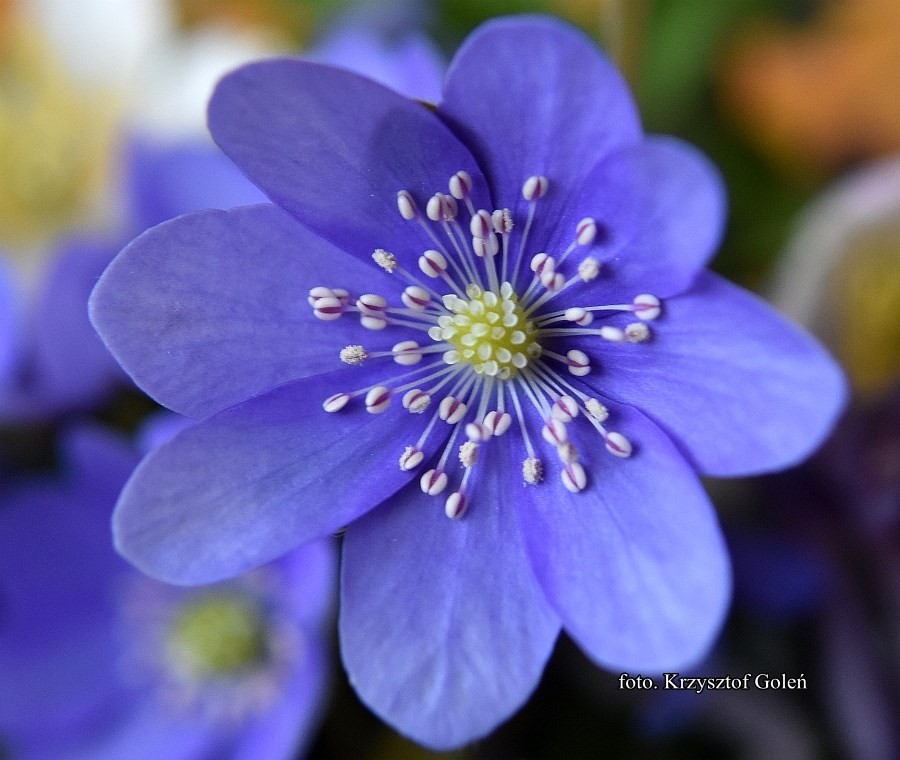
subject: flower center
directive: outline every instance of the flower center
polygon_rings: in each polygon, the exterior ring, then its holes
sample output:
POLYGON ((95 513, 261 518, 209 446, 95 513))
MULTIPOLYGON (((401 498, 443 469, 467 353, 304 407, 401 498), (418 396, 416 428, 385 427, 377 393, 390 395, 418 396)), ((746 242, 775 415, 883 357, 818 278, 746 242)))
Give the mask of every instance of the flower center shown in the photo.
POLYGON ((193 600, 182 609, 173 622, 168 643, 171 657, 180 671, 199 676, 221 676, 243 671, 261 663, 268 657, 267 627, 258 609, 240 596, 215 593, 193 600))
POLYGON ((443 302, 450 314, 439 317, 438 328, 432 336, 436 340, 450 343, 454 347, 443 355, 446 364, 469 363, 476 374, 508 380, 528 365, 529 359, 540 357, 542 347, 533 339, 537 328, 526 316, 510 283, 503 283, 498 292, 486 291, 474 284, 469 284, 466 289, 467 300, 451 294, 444 297, 443 302))

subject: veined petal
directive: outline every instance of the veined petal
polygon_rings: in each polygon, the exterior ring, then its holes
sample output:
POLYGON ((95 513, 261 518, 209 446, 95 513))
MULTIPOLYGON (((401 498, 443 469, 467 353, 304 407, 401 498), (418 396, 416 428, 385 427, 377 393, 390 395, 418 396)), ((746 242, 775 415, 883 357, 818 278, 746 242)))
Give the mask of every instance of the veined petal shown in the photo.
POLYGON ((363 330, 351 314, 325 326, 315 318, 307 299, 310 288, 321 285, 354 289, 358 294, 370 291, 374 274, 382 291, 391 296, 394 285, 388 277, 378 278, 378 267, 354 259, 308 231, 276 206, 266 205, 190 214, 160 225, 136 239, 110 264, 91 296, 91 319, 111 351, 140 387, 166 407, 199 419, 285 382, 340 367, 337 352, 363 330))
POLYGON ((451 520, 444 515, 443 499, 424 496, 416 482, 348 528, 343 550, 340 630, 342 654, 351 682, 363 700, 398 731, 435 750, 455 747, 486 734, 519 707, 537 684, 558 632, 559 621, 546 602, 530 568, 509 495, 509 480, 517 475, 507 465, 504 441, 486 446, 471 492, 472 505, 461 521, 451 520))
POLYGON ((711 273, 702 274, 691 289, 664 302, 662 316, 653 325, 653 339, 639 346, 607 344, 593 354, 599 357, 600 369, 584 380, 607 396, 641 409, 670 435, 693 464, 704 474, 719 476, 747 475, 787 467, 809 456, 829 433, 845 402, 845 380, 838 366, 816 340, 787 321, 756 296, 711 273))
MULTIPOLYGON (((355 381, 353 368, 294 381, 228 409, 184 431, 146 457, 123 490, 113 518, 114 541, 122 554, 147 574, 172 583, 197 584, 223 579, 263 564, 312 539, 334 532, 397 491, 411 477, 397 463, 405 442, 415 442, 424 421, 398 409, 392 418, 367 414, 359 403, 333 415, 322 410, 322 401, 355 381)), ((427 457, 440 442, 434 434, 425 450, 427 457)))
POLYGON ((730 599, 730 572, 727 551, 712 508, 694 472, 664 433, 638 412, 625 406, 610 405, 609 429, 626 434, 635 449, 627 460, 609 455, 594 430, 584 422, 573 424, 573 432, 589 482, 586 490, 574 495, 563 489, 554 473, 538 486, 516 486, 508 496, 517 506, 533 568, 548 598, 562 619, 564 628, 596 662, 608 668, 657 672, 694 663, 706 653, 721 625, 730 599))
POLYGON ((526 16, 492 20, 478 28, 459 48, 446 77, 443 100, 438 111, 474 153, 491 184, 495 202, 504 206, 525 208, 521 186, 530 175, 545 175, 549 181, 549 190, 534 221, 534 251, 543 250, 570 202, 595 163, 619 147, 636 143, 641 137, 639 118, 627 86, 618 71, 587 36, 570 25, 548 18, 526 16))
POLYGON ((424 214, 427 201, 435 192, 447 192, 449 178, 461 169, 471 174, 476 205, 487 206, 487 189, 474 157, 429 109, 359 75, 319 64, 283 59, 250 64, 225 77, 214 92, 209 108, 209 127, 217 143, 266 194, 312 230, 351 254, 367 259, 375 248, 385 248, 397 254, 411 270, 429 241, 414 222, 404 220, 397 210, 397 192, 405 189, 412 194, 424 214))

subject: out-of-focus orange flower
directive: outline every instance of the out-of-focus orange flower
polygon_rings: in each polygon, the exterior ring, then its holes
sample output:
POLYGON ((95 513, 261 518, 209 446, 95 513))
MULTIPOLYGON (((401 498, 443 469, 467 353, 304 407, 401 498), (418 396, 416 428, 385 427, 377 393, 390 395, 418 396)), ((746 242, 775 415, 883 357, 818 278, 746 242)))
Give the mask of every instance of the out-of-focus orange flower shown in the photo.
POLYGON ((313 15, 312 9, 308 3, 285 0, 174 0, 181 24, 186 27, 202 26, 214 23, 241 29, 264 29, 270 32, 274 32, 293 42, 305 42, 312 27, 313 15))
POLYGON ((897 0, 846 0, 827 4, 820 18, 809 26, 795 29, 773 24, 756 24, 741 31, 721 63, 719 84, 724 108, 752 140, 788 170, 829 171, 853 161, 897 152, 900 146, 900 4, 897 0))

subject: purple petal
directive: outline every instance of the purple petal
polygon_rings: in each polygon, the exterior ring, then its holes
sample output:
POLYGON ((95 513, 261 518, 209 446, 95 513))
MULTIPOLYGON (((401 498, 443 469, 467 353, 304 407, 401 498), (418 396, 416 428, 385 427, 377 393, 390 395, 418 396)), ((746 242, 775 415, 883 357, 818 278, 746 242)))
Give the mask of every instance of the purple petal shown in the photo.
POLYGON ((689 286, 715 252, 723 234, 726 212, 726 195, 720 175, 708 159, 693 147, 675 138, 655 136, 618 151, 596 166, 585 181, 579 198, 572 204, 572 211, 547 250, 562 252, 571 241, 578 221, 587 216, 596 219, 600 227, 597 242, 588 252, 603 263, 602 275, 588 288, 576 287, 556 300, 560 308, 576 305, 593 305, 610 302, 602 300, 607 292, 630 298, 641 293, 651 293, 661 298, 682 292, 689 286))
POLYGON ((145 137, 133 137, 128 145, 127 164, 129 171, 128 184, 136 233, 174 217, 189 212, 210 208, 224 209, 239 206, 263 203, 267 200, 261 191, 242 175, 239 169, 207 140, 203 142, 184 142, 172 145, 157 142, 145 137))
POLYGON ((517 476, 508 468, 503 443, 485 449, 486 456, 479 463, 469 511, 457 522, 445 517, 442 498, 425 497, 415 483, 347 529, 343 554, 340 628, 342 655, 353 686, 372 709, 402 733, 433 749, 455 747, 488 733, 524 702, 538 681, 560 627, 532 575, 509 495, 510 480, 517 476))
POLYGON ((415 268, 415 259, 429 243, 414 221, 406 222, 397 211, 397 191, 411 191, 423 213, 428 198, 435 192, 447 192, 449 178, 459 170, 468 170, 475 183, 476 200, 483 205, 487 189, 471 154, 430 110, 358 75, 325 66, 288 59, 253 63, 225 77, 214 92, 209 109, 209 127, 218 144, 270 198, 296 216, 305 226, 351 254, 367 259, 375 248, 386 248, 407 259, 409 268, 415 268))
POLYGON ((573 423, 573 433, 589 483, 585 491, 574 495, 563 489, 556 472, 544 474, 547 481, 537 486, 517 485, 506 497, 516 501, 534 570, 548 598, 561 617, 565 630, 600 664, 610 669, 649 672, 690 665, 705 655, 721 625, 730 599, 730 572, 726 549, 713 510, 696 476, 666 436, 638 412, 626 406, 613 405, 607 427, 629 437, 635 452, 625 460, 607 453, 597 433, 580 418, 573 423))
MULTIPOLYGON (((321 403, 333 393, 352 389, 359 374, 349 369, 296 381, 228 409, 188 429, 147 456, 124 489, 114 516, 114 536, 120 552, 147 574, 173 583, 198 584, 229 577, 267 562, 312 539, 336 531, 395 492, 410 478, 396 463, 405 445, 414 444, 425 421, 398 408, 382 416, 364 413, 358 400, 342 412, 327 414, 321 403)), ((433 435, 425 454, 441 442, 433 435)))
POLYGON ((301 378, 341 366, 337 352, 363 330, 350 315, 325 325, 315 318, 307 301, 310 288, 320 285, 348 287, 356 294, 370 292, 374 281, 387 296, 398 286, 371 263, 365 266, 309 232, 275 206, 256 206, 224 211, 207 211, 184 216, 148 231, 128 246, 105 272, 91 298, 91 319, 108 346, 136 382, 160 403, 188 416, 201 418, 289 380, 301 378))
POLYGON ((590 39, 570 25, 548 18, 524 17, 489 21, 474 32, 458 50, 448 73, 439 113, 466 141, 492 185, 495 203, 515 209, 517 203, 524 208, 520 189, 530 175, 545 175, 551 190, 539 203, 534 231, 535 253, 548 240, 593 166, 617 148, 637 142, 641 137, 639 118, 624 79, 590 39))
POLYGON ((837 365, 813 338, 788 322, 757 297, 708 272, 688 291, 665 302, 660 320, 650 323, 654 333, 653 340, 641 345, 605 345, 595 351, 601 367, 585 379, 602 394, 642 409, 667 432, 702 473, 719 476, 752 474, 789 466, 808 456, 829 433, 845 401, 844 377, 837 365))

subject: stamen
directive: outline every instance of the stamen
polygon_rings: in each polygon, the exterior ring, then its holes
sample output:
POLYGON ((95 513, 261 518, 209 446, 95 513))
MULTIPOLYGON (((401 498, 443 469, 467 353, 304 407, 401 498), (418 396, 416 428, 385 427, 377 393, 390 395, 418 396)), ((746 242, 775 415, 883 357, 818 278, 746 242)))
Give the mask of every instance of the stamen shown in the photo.
POLYGON ((576 240, 578 245, 585 246, 590 245, 594 240, 596 236, 598 227, 595 218, 587 217, 580 221, 576 227, 576 240))
POLYGON ((568 434, 565 423, 559 419, 552 417, 546 420, 541 432, 544 439, 553 446, 558 446, 564 443, 568 440, 568 434))
POLYGON ((462 170, 452 176, 449 181, 449 189, 452 196, 458 200, 464 200, 468 198, 471 192, 473 185, 471 177, 466 171, 462 170))
POLYGON ((420 450, 412 446, 407 446, 400 458, 399 462, 401 470, 406 471, 412 470, 420 464, 424 458, 424 453, 420 450))
POLYGON ((437 469, 430 469, 421 476, 420 481, 420 489, 427 495, 433 496, 439 494, 445 490, 448 482, 448 476, 443 470, 437 469))
POLYGON ((460 446, 458 456, 460 462, 464 467, 469 468, 474 467, 478 459, 478 443, 472 440, 468 440, 460 446))
POLYGON ((467 501, 465 496, 460 490, 451 494, 447 499, 445 503, 445 514, 452 519, 459 519, 464 515, 467 505, 467 501))
POLYGON ((624 436, 617 432, 608 432, 605 437, 607 450, 614 455, 621 458, 627 458, 631 456, 632 452, 632 446, 629 440, 624 436))
POLYGON ((543 176, 531 176, 524 182, 522 190, 522 194, 525 200, 529 201, 533 201, 543 197, 546 193, 549 187, 548 179, 543 176))
POLYGON ((582 281, 587 282, 591 281, 598 276, 600 269, 600 264, 597 259, 591 257, 587 257, 578 265, 578 274, 582 281))
POLYGON ((332 321, 340 318, 344 311, 344 305, 341 300, 334 296, 324 296, 316 299, 313 304, 313 311, 315 316, 319 319, 325 321, 332 321))
POLYGON ((579 455, 577 450, 573 443, 569 441, 560 444, 557 448, 557 453, 560 459, 563 463, 570 464, 578 461, 579 455))
POLYGON ((643 322, 636 322, 627 325, 624 331, 627 340, 634 343, 646 342, 650 337, 651 333, 649 327, 643 322))
POLYGON ((596 399, 592 398, 587 398, 584 402, 587 411, 592 418, 601 423, 608 419, 609 413, 608 408, 596 399))
POLYGON ((578 462, 573 462, 568 464, 561 472, 561 479, 565 488, 572 493, 577 493, 581 491, 586 487, 587 479, 584 469, 578 462))
POLYGON ((429 394, 417 388, 408 391, 402 398, 402 404, 404 408, 415 414, 421 414, 430 406, 432 398, 429 394))
POLYGON ((387 308, 387 302, 385 298, 376 294, 363 294, 356 300, 356 306, 360 313, 364 315, 378 317, 382 318, 387 308))
POLYGON ((660 300, 656 297, 650 294, 643 294, 636 296, 633 300, 633 310, 638 319, 645 321, 651 321, 657 319, 661 312, 661 307, 660 300))
POLYGON ((394 361, 403 366, 412 366, 420 362, 423 357, 423 352, 416 341, 408 340, 410 341, 403 341, 394 345, 391 352, 394 356, 394 361))
POLYGON ((323 403, 323 409, 329 413, 334 413, 339 411, 344 408, 351 398, 350 394, 345 392, 341 392, 328 397, 323 403))
POLYGON ((402 190, 397 193, 397 201, 398 209, 403 219, 409 221, 417 218, 419 214, 414 200, 411 194, 407 190, 402 190))
POLYGON ((348 345, 339 352, 340 359, 345 363, 352 366, 357 366, 361 364, 368 358, 368 354, 362 345, 348 345))
POLYGON ((365 399, 365 403, 367 411, 372 414, 380 414, 387 410, 390 404, 391 398, 391 393, 390 389, 384 386, 375 386, 368 391, 365 399))
POLYGON ((533 456, 530 456, 523 461, 522 469, 523 477, 526 484, 533 485, 539 484, 543 479, 543 466, 541 460, 533 456))
POLYGON ((554 418, 566 423, 571 422, 578 414, 578 406, 576 401, 571 396, 563 395, 555 400, 551 410, 551 414, 554 418))
POLYGON ((440 418, 449 424, 453 425, 463 419, 467 410, 467 405, 453 396, 448 395, 440 402, 439 409, 440 418))
POLYGON ((395 255, 383 249, 376 249, 372 255, 373 260, 388 273, 393 273, 398 267, 398 262, 395 255))
POLYGON ((423 311, 432 303, 431 297, 427 290, 419 286, 408 286, 403 292, 401 296, 401 300, 408 308, 423 311))
POLYGON ((508 413, 501 411, 491 411, 485 416, 484 423, 491 435, 497 437, 503 435, 509 428, 512 422, 512 418, 508 413))

